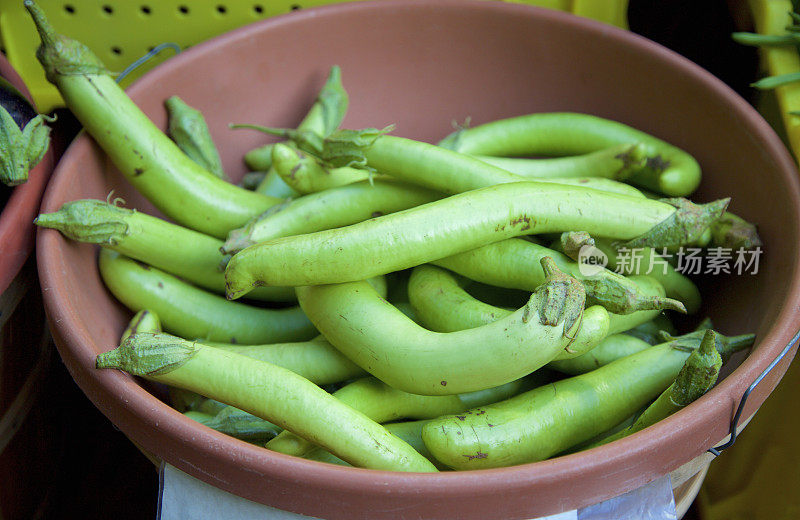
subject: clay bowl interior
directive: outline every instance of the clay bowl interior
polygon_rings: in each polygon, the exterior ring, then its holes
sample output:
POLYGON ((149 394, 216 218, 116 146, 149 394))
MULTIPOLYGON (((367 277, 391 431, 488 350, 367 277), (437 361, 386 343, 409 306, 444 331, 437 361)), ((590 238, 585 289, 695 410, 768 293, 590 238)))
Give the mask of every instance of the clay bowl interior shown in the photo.
MULTIPOLYGON (((328 518, 530 518, 588 505, 640 486, 693 459, 725 437, 742 392, 792 339, 798 327, 798 184, 793 160, 769 127, 751 107, 714 77, 673 53, 633 34, 560 12, 498 2, 385 0, 316 8, 260 22, 198 46, 156 68, 128 90, 131 96, 158 125, 166 126, 162 101, 175 93, 204 112, 229 173, 236 179, 243 174, 242 154, 269 139, 257 133, 226 128, 231 121, 295 127, 312 102, 331 65, 340 64, 351 104, 344 126, 351 128, 397 124, 394 134, 434 142, 451 131, 453 122, 471 118, 473 125, 497 118, 542 111, 578 111, 615 119, 654 134, 691 152, 704 168, 704 179, 695 201, 732 196, 732 210, 759 225, 766 246, 757 275, 717 276, 702 279, 706 314, 725 335, 756 331, 758 338, 754 352, 716 388, 693 405, 644 432, 595 450, 514 468, 431 475, 391 473, 330 466, 273 453, 219 434, 182 416, 122 372, 94 370, 94 356, 113 347, 131 314, 105 290, 96 268, 96 247, 69 242, 54 231, 44 230, 39 233, 39 263, 47 308, 60 353, 77 383, 102 412, 138 444, 189 474, 240 496, 286 510, 328 518)), ((123 179, 88 137, 82 136, 66 152, 49 187, 42 210, 54 211, 65 201, 81 198, 105 198, 111 190, 131 207, 157 214, 123 179)), ((750 397, 744 417, 750 416, 776 385, 794 352, 775 368, 750 397)))

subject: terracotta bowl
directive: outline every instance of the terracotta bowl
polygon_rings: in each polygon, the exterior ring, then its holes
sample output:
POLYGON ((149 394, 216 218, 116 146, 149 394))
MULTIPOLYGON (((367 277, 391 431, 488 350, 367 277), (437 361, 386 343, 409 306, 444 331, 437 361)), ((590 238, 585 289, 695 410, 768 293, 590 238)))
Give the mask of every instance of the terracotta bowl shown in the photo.
MULTIPOLYGON (((55 475, 53 462, 58 443, 51 435, 43 410, 44 394, 42 390, 52 352, 45 324, 45 315, 36 277, 36 268, 32 254, 35 240, 34 218, 38 212, 43 193, 54 166, 52 147, 30 174, 27 182, 12 189, 0 184, 0 190, 9 190, 8 200, 0 199, 0 483, 0 518, 30 518, 49 490, 55 475)), ((0 76, 6 79, 30 101, 30 94, 22 80, 6 59, 0 54, 0 76)))
MULTIPOLYGON (((42 329, 45 318, 40 296, 36 288, 37 284, 32 257, 35 239, 35 228, 33 221, 38 212, 44 191, 54 166, 54 155, 51 147, 29 174, 28 181, 12 189, 0 184, 0 190, 10 190, 4 206, 0 200, 0 420, 15 400, 39 357, 42 329)), ((21 78, 6 59, 0 54, 0 75, 7 80, 30 101, 30 93, 21 78)), ((0 424, 8 424, 14 421, 0 421, 0 424)), ((3 432, 0 427, 0 439, 3 432)))
MULTIPOLYGON (((340 64, 352 104, 344 125, 350 128, 396 124, 396 134, 434 142, 450 132, 452 122, 471 117, 473 123, 539 111, 579 111, 619 120, 686 148, 704 167, 704 180, 695 200, 733 196, 732 210, 759 224, 766 250, 756 275, 717 276, 704 280, 705 311, 725 334, 757 332, 756 349, 723 381, 699 401, 657 425, 627 439, 587 452, 511 468, 458 473, 406 474, 337 467, 281 455, 224 436, 187 419, 121 372, 93 369, 96 354, 113 348, 130 315, 104 288, 96 268, 96 248, 67 241, 49 229, 39 233, 39 263, 47 308, 60 353, 79 386, 105 415, 135 442, 191 475, 240 496, 286 510, 327 518, 415 518, 506 519, 529 518, 588 505, 636 488, 687 463, 724 438, 743 392, 798 332, 800 296, 798 281, 800 192, 794 162, 771 128, 747 103, 710 74, 672 52, 634 34, 560 12, 507 3, 454 0, 386 0, 335 5, 301 11, 254 24, 195 47, 151 71, 128 90, 131 96, 160 126, 166 124, 162 100, 175 93, 204 111, 229 172, 236 178, 243 173, 242 154, 267 140, 257 132, 227 130, 231 121, 294 127, 311 104, 331 65, 340 64)), ((65 154, 48 189, 43 210, 54 211, 65 201, 84 197, 105 198, 112 189, 132 206, 149 212, 154 209, 129 187, 88 137, 80 137, 65 154)), ((744 417, 750 417, 778 382, 794 352, 790 352, 748 399, 744 417)))
MULTIPOLYGON (((33 220, 37 214, 44 190, 54 166, 53 151, 49 150, 42 159, 31 171, 27 182, 13 189, 4 207, 0 207, 0 278, 0 293, 4 292, 11 281, 15 278, 33 250, 35 234, 33 220)), ((18 74, 4 57, 0 55, 0 75, 8 80, 22 93, 30 99, 30 94, 18 74)))

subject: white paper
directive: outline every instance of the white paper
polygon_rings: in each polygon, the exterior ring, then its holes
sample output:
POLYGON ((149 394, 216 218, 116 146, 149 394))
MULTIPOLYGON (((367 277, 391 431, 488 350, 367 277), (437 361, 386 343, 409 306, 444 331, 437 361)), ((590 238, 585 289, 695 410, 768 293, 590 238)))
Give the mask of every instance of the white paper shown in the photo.
MULTIPOLYGON (((168 464, 162 464, 158 513, 158 520, 322 520, 316 518, 284 511, 247 500, 221 490, 190 476, 168 464)), ((589 507, 531 520, 676 520, 677 516, 670 479, 668 475, 630 492, 589 507)))
POLYGON ((205 483, 187 474, 168 464, 161 464, 160 491, 158 518, 162 520, 278 520, 319 520, 308 516, 287 512, 241 498, 205 483))
POLYGON ((670 476, 667 475, 639 488, 597 504, 581 509, 578 513, 578 520, 677 520, 677 516, 670 476))
POLYGON ((532 520, 577 520, 578 516, 577 517, 578 512, 577 510, 573 510, 558 514, 545 517, 541 517, 537 519, 532 520))

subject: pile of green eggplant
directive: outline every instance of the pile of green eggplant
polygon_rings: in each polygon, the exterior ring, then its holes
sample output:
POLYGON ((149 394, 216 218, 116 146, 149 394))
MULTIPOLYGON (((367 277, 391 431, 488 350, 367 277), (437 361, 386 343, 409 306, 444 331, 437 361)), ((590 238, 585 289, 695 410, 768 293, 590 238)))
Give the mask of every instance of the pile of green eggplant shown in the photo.
POLYGON ((698 205, 688 199, 701 182, 700 164, 683 150, 622 123, 581 113, 536 113, 458 129, 435 144, 393 135, 393 128, 341 129, 348 103, 340 69, 334 66, 306 117, 294 128, 275 128, 242 121, 230 132, 261 131, 272 137, 243 157, 251 171, 238 186, 228 181, 202 113, 175 97, 165 100, 170 122, 166 132, 154 125, 115 83, 114 78, 85 46, 54 31, 36 4, 26 1, 42 40, 38 58, 70 109, 127 180, 172 222, 106 200, 75 200, 37 218, 38 226, 55 229, 70 239, 99 245, 99 269, 108 290, 134 314, 117 347, 96 357, 97 369, 117 369, 170 386, 171 405, 201 424, 277 452, 320 461, 376 469, 419 472, 492 468, 533 462, 611 442, 641 430, 690 404, 714 386, 724 360, 753 344, 754 335, 723 336, 706 320, 680 335, 669 316, 700 313, 702 296, 694 282, 664 258, 681 247, 754 249, 761 246, 755 226, 727 211, 729 198, 698 205), (638 270, 623 266, 620 252, 627 248, 643 252, 638 270), (606 262, 594 266, 585 263, 585 248, 602 252, 606 262))

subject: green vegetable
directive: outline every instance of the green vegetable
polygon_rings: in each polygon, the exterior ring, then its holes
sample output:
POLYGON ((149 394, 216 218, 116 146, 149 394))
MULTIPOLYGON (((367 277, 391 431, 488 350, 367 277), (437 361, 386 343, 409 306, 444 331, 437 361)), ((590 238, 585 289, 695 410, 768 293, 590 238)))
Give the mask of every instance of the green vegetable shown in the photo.
POLYGON ((547 179, 583 177, 602 177, 619 181, 624 181, 645 165, 646 160, 645 151, 646 147, 642 144, 631 144, 627 143, 576 156, 551 158, 539 158, 535 159, 521 158, 497 157, 486 155, 474 156, 489 164, 528 178, 547 179))
POLYGON ((383 425, 389 432, 407 442, 413 447, 422 455, 435 464, 440 470, 445 468, 433 458, 422 439, 422 429, 428 420, 421 420, 419 421, 414 421, 396 422, 383 425))
POLYGON ((367 147, 360 149, 369 166, 382 173, 386 174, 449 194, 455 194, 499 184, 525 181, 526 179, 503 169, 492 166, 478 159, 427 143, 389 135, 385 135, 378 138, 367 147))
POLYGON ((751 223, 736 215, 726 211, 721 217, 710 226, 711 237, 709 245, 712 247, 719 247, 733 250, 734 252, 740 249, 749 250, 755 249, 761 246, 762 242, 757 232, 756 225, 751 223))
MULTIPOLYGON (((332 134, 340 125, 347 111, 349 103, 349 98, 346 91, 343 87, 341 79, 341 68, 335 65, 330 68, 328 77, 311 108, 298 126, 298 131, 306 131, 315 133, 322 137, 332 134)), ((245 162, 251 170, 268 170, 271 166, 272 150, 273 144, 268 144, 250 151, 245 156, 245 162)))
POLYGON ((252 245, 280 237, 298 235, 354 224, 372 218, 410 208, 439 199, 442 195, 427 189, 386 178, 371 182, 364 181, 329 189, 290 200, 276 206, 249 222, 242 228, 231 231, 222 249, 224 253, 232 254, 252 245))
POLYGON ((411 320, 420 325, 420 321, 416 315, 416 314, 410 303, 406 302, 397 302, 392 304, 407 317, 411 320))
MULTIPOLYGON (((196 393, 170 386, 170 398, 175 408, 194 420, 219 431, 245 439, 257 439, 265 442, 276 435, 276 426, 237 409, 204 397, 196 393)), ((160 321, 155 313, 149 310, 141 310, 130 320, 129 324, 121 336, 120 344, 124 343, 131 335, 143 333, 161 333, 160 321)))
POLYGON ((191 410, 183 413, 191 418, 210 428, 245 441, 255 443, 264 443, 274 438, 283 430, 274 424, 235 407, 231 406, 225 406, 213 415, 191 410))
POLYGON ((698 399, 714 386, 723 362, 722 358, 716 348, 716 333, 709 328, 705 333, 699 347, 690 354, 674 381, 636 420, 631 426, 598 442, 591 447, 608 443, 630 435, 650 426, 687 406, 698 399))
MULTIPOLYGON (((223 244, 220 240, 143 213, 98 200, 86 199, 66 202, 57 212, 38 215, 34 222, 37 226, 56 229, 72 240, 97 244, 177 276, 190 283, 217 293, 225 293, 225 283, 222 265, 224 258, 220 251, 223 244)), ((269 301, 293 302, 297 300, 292 287, 262 287, 249 293, 248 298, 269 301)))
MULTIPOLYGON (((230 406, 226 404, 213 399, 209 399, 199 395, 193 392, 189 392, 191 393, 196 395, 201 398, 200 401, 195 403, 193 407, 197 411, 211 415, 216 415, 228 406, 230 406)), ((188 392, 190 391, 186 390, 183 391, 188 392)))
POLYGON ((595 240, 587 233, 582 231, 571 231, 562 233, 558 241, 554 243, 553 248, 562 252, 575 262, 581 262, 581 250, 585 247, 595 247, 595 240))
POLYGON ((527 304, 509 316, 493 323, 469 330, 447 333, 437 333, 421 328, 393 306, 381 298, 364 282, 298 287, 297 292, 300 305, 317 328, 335 347, 368 372, 395 388, 411 393, 426 395, 454 394, 484 389, 515 380, 543 366, 571 343, 597 343, 606 335, 608 315, 603 307, 595 306, 584 311, 584 290, 578 282, 561 273, 549 259, 544 259, 549 280, 535 291, 527 304))
POLYGON ((695 208, 691 215, 701 214, 706 218, 685 220, 685 211, 665 203, 613 194, 585 188, 530 182, 521 182, 493 186, 455 195, 438 201, 334 230, 327 230, 300 236, 279 238, 252 246, 234 255, 226 269, 226 292, 229 298, 237 298, 260 285, 298 286, 352 281, 407 268, 519 235, 580 229, 601 236, 625 240, 636 239, 637 244, 655 246, 683 243, 689 227, 696 227, 699 234, 726 209, 727 199, 695 208))
MULTIPOLYGON (((735 250, 741 249, 750 250, 760 247, 762 243, 757 231, 757 226, 731 212, 726 211, 707 228, 702 235, 688 245, 699 247, 716 247, 729 248, 735 250)), ((660 199, 661 197, 653 193, 643 192, 649 198, 660 199)), ((673 254, 676 252, 674 247, 669 247, 668 252, 673 254)))
POLYGON ((291 371, 263 362, 163 334, 138 334, 130 337, 115 350, 97 355, 96 368, 115 368, 162 383, 187 389, 231 405, 296 433, 324 447, 340 458, 356 466, 374 469, 425 472, 436 471, 435 467, 411 447, 362 414, 345 405, 317 386, 291 371))
MULTIPOLYGON (((414 268, 409 281, 408 292, 410 301, 419 319, 428 329, 438 332, 452 332, 480 327, 511 315, 513 310, 489 305, 474 298, 461 288, 455 277, 443 269, 430 265, 423 265, 414 268)), ((554 357, 554 360, 572 358, 594 348, 597 344, 596 336, 589 334, 590 342, 573 341, 554 357)), ((587 331, 581 330, 585 337, 587 331)))
POLYGON ((244 162, 251 171, 269 171, 272 166, 272 148, 275 143, 270 143, 251 150, 244 155, 244 162))
POLYGON ((341 156, 359 167, 389 175, 408 182, 449 194, 455 194, 499 184, 525 181, 526 179, 503 169, 488 164, 478 159, 427 143, 386 134, 388 128, 381 131, 372 129, 344 132, 318 143, 301 141, 296 143, 300 148, 325 162, 327 155, 337 159, 341 156))
MULTIPOLYGON (((332 393, 339 401, 357 410, 378 423, 383 423, 403 419, 430 419, 445 414, 458 413, 473 407, 491 403, 505 399, 532 387, 532 380, 523 378, 500 386, 466 394, 454 395, 427 396, 412 394, 393 388, 373 377, 366 377, 351 383, 332 393)), ((315 448, 313 444, 290 432, 284 432, 267 443, 266 447, 274 451, 302 457, 315 448)))
POLYGON ((244 345, 220 343, 202 341, 204 344, 277 365, 290 370, 319 385, 323 385, 340 382, 356 377, 364 375, 364 371, 344 356, 321 336, 305 342, 284 343, 260 345, 244 345))
MULTIPOLYGON (((425 420, 418 421, 409 421, 383 424, 387 431, 408 443, 418 452, 433 463, 439 470, 448 469, 436 461, 425 446, 422 440, 422 428, 429 421, 425 420)), ((344 465, 348 466, 350 465, 321 448, 317 447, 303 457, 307 459, 333 464, 344 465)))
POLYGON ((27 181, 29 172, 40 162, 49 147, 50 139, 50 129, 44 122, 54 122, 55 119, 42 114, 37 115, 32 119, 21 129, 3 105, 0 105, 0 181, 9 186, 17 186, 27 181))
POLYGON ((172 96, 164 102, 168 112, 168 134, 183 152, 191 159, 213 175, 222 179, 227 180, 218 151, 214 143, 205 119, 200 111, 188 105, 179 96, 172 96))
POLYGON ((307 340, 318 334, 299 307, 280 309, 264 309, 230 301, 195 287, 155 268, 132 260, 106 249, 101 249, 99 259, 100 274, 111 293, 126 306, 135 312, 144 309, 152 310, 160 319, 165 330, 182 337, 245 344, 270 343, 307 340))
POLYGON ((133 186, 165 214, 179 224, 219 238, 224 238, 229 230, 241 227, 251 218, 261 213, 281 200, 248 191, 208 174, 203 168, 189 158, 137 107, 117 84, 96 56, 83 44, 55 33, 39 7, 33 1, 25 0, 25 6, 33 17, 42 42, 37 55, 45 70, 47 79, 57 87, 67 106, 133 186))
POLYGON ((572 446, 566 450, 554 456, 557 457, 576 453, 587 449, 594 444, 631 426, 639 415, 645 410, 642 408, 612 428, 598 435, 587 440, 572 446))
MULTIPOLYGON (((423 429, 423 440, 435 458, 450 467, 461 470, 500 467, 542 460, 595 436, 617 425, 658 395, 672 383, 692 350, 698 347, 704 332, 652 347, 635 354, 627 356, 588 373, 558 381, 495 404, 476 408, 465 414, 445 416, 430 421, 423 429)), ((725 360, 733 352, 753 344, 753 334, 728 338, 718 335, 717 349, 725 360)))
POLYGON ((610 179, 599 177, 585 176, 587 177, 561 178, 541 178, 531 179, 537 182, 552 183, 558 184, 584 187, 639 198, 644 198, 645 196, 640 190, 628 184, 610 179))
POLYGON ((162 331, 160 321, 157 315, 153 312, 146 309, 142 309, 135 314, 124 331, 121 336, 120 342, 124 342, 129 336, 142 332, 152 332, 154 333, 162 331))
POLYGON ((358 130, 340 129, 326 136, 314 131, 300 128, 294 129, 268 127, 251 124, 231 124, 230 127, 234 129, 248 129, 257 130, 267 134, 282 137, 292 141, 292 145, 305 152, 315 156, 321 163, 330 168, 353 167, 364 169, 374 173, 375 169, 367 165, 363 150, 369 147, 380 137, 393 130, 395 125, 389 125, 383 129, 369 128, 358 130))
MULTIPOLYGON (((469 329, 490 323, 512 314, 512 310, 487 304, 475 299, 459 286, 459 282, 445 271, 426 265, 415 267, 409 283, 409 295, 416 315, 427 328, 439 332, 450 332, 469 329)), ((559 364, 561 360, 565 360, 580 357, 593 358, 596 350, 601 351, 606 339, 598 344, 594 334, 587 334, 591 341, 584 343, 576 339, 547 365, 563 372, 565 367, 572 364, 559 364)), ((652 318, 652 311, 640 311, 623 316, 609 313, 609 334, 614 334, 634 323, 638 323, 652 318)), ((658 283, 651 280, 654 285, 649 287, 645 280, 641 280, 643 291, 658 291, 658 283)), ((582 330, 584 334, 588 331, 582 330)))
POLYGON ((270 168, 264 176, 262 181, 256 186, 255 191, 264 195, 267 195, 284 199, 301 195, 286 184, 278 174, 274 168, 270 168))
POLYGON ((621 314, 629 314, 635 311, 669 309, 684 311, 682 304, 678 301, 665 298, 645 292, 637 285, 636 281, 600 267, 584 274, 580 265, 559 252, 522 239, 512 238, 432 261, 434 265, 440 266, 473 280, 499 287, 532 291, 544 281, 545 276, 540 264, 541 259, 546 256, 552 258, 560 269, 581 281, 586 291, 588 301, 592 304, 602 305, 610 312, 621 314))
MULTIPOLYGON (((382 136, 364 152, 369 170, 348 167, 328 168, 318 162, 314 157, 284 145, 276 145, 273 149, 273 165, 286 183, 301 193, 309 193, 370 178, 372 169, 400 179, 447 193, 456 192, 451 182, 457 177, 462 191, 503 183, 529 180, 524 177, 481 164, 475 161, 428 144, 390 136, 382 136), (382 155, 393 150, 394 146, 405 147, 416 150, 426 157, 419 167, 408 166, 407 161, 396 162, 393 154, 389 160, 382 155)), ((631 196, 644 197, 639 191, 629 185, 600 177, 587 176, 568 178, 535 178, 539 182, 549 182, 568 185, 577 185, 631 196)))
MULTIPOLYGON (((677 335, 677 330, 667 316, 663 314, 658 314, 653 320, 649 321, 625 331, 624 333, 638 338, 652 345, 654 345, 661 342, 660 336, 661 330, 673 335, 677 335)), ((706 328, 712 328, 709 326, 706 328)))
MULTIPOLYGON (((322 136, 327 136, 338 128, 347 111, 349 100, 341 82, 341 69, 337 66, 332 66, 327 80, 310 110, 298 126, 298 130, 314 132, 322 136)), ((267 171, 267 175, 255 190, 259 193, 282 198, 296 197, 300 193, 287 185, 272 165, 272 155, 275 144, 271 143, 249 151, 243 159, 250 169, 267 171)))
MULTIPOLYGON (((662 311, 655 309, 638 311, 628 314, 609 314, 610 321, 609 334, 615 334, 627 331, 635 327, 652 320, 661 315, 662 311)), ((635 283, 639 288, 643 295, 663 298, 665 295, 665 290, 659 281, 649 276, 634 275, 627 278, 635 283)))
MULTIPOLYGON (((175 409, 182 413, 189 411, 196 411, 210 416, 216 414, 222 407, 227 406, 222 403, 218 403, 221 405, 219 409, 211 411, 201 411, 199 408, 209 401, 217 403, 216 401, 210 400, 199 394, 181 388, 169 387, 169 401, 175 409)), ((160 331, 146 331, 149 332, 162 332, 160 331)))
POLYGON ((632 248, 659 247, 658 241, 664 237, 666 244, 659 244, 663 247, 677 246, 695 243, 703 239, 709 227, 723 215, 729 203, 729 198, 723 199, 704 205, 697 205, 687 199, 680 198, 660 199, 660 201, 675 207, 676 211, 668 218, 656 225, 649 233, 628 241, 625 245, 632 248))
POLYGON ((576 178, 528 178, 493 165, 483 160, 426 143, 384 134, 362 146, 354 142, 343 145, 350 153, 363 158, 371 169, 410 182, 446 193, 453 194, 505 183, 531 181, 583 186, 641 198, 642 194, 633 187, 608 179, 594 178, 589 174, 576 178))
POLYGON ((494 121, 472 128, 459 130, 444 139, 440 145, 462 153, 494 156, 577 155, 589 153, 628 143, 641 143, 646 156, 645 167, 628 178, 628 182, 674 197, 685 197, 694 192, 700 182, 701 176, 700 166, 693 157, 681 149, 622 123, 586 114, 576 113, 538 113, 494 121))
POLYGON ((628 334, 622 333, 608 336, 592 349, 584 354, 570 359, 556 360, 549 362, 548 367, 563 373, 571 375, 577 375, 589 372, 624 357, 644 350, 651 347, 649 343, 628 334))
MULTIPOLYGON (((345 183, 360 179, 375 171, 412 183, 446 193, 452 194, 504 183, 532 180, 474 158, 423 142, 387 135, 369 129, 364 131, 352 131, 348 134, 341 133, 336 136, 319 142, 306 140, 305 135, 284 131, 288 135, 298 139, 297 146, 319 158, 328 154, 338 158, 340 154, 366 171, 354 171, 350 167, 340 171, 327 169, 307 155, 294 156, 288 150, 279 152, 283 159, 283 177, 296 177, 288 181, 301 190, 312 188, 312 180, 316 179, 320 188, 336 183, 345 183), (302 180, 307 184, 305 188, 299 185, 302 180)), ((639 197, 644 196, 633 187, 612 180, 588 176, 573 178, 536 178, 535 181, 571 185, 577 185, 639 197)), ((260 130, 280 134, 282 130, 250 126, 260 130)))
POLYGON ((334 168, 327 168, 319 163, 312 157, 294 148, 277 142, 273 148, 273 168, 285 183, 298 193, 305 194, 317 192, 367 179, 371 176, 367 171, 348 167, 334 168))
POLYGON ((252 191, 256 189, 264 180, 266 176, 267 172, 261 171, 251 171, 245 173, 240 181, 239 185, 244 188, 252 191))
POLYGON ((442 269, 429 265, 421 265, 413 269, 409 280, 408 293, 410 302, 419 321, 425 328, 438 332, 452 332, 477 327, 497 320, 513 313, 513 309, 498 307, 481 301, 473 297, 462 288, 466 283, 463 278, 459 278, 442 269))
POLYGON ((623 251, 617 248, 613 240, 602 238, 595 238, 595 245, 605 256, 608 262, 608 268, 613 269, 625 275, 645 275, 656 279, 662 284, 668 297, 682 302, 685 306, 688 313, 693 314, 699 311, 702 302, 700 292, 696 285, 687 277, 676 270, 665 258, 661 256, 651 247, 626 247, 623 251))
POLYGON ((202 424, 213 419, 213 415, 198 411, 194 410, 188 410, 182 413, 187 417, 193 420, 202 424))

